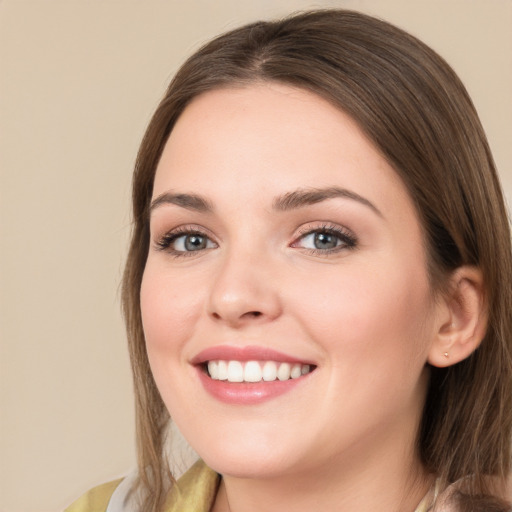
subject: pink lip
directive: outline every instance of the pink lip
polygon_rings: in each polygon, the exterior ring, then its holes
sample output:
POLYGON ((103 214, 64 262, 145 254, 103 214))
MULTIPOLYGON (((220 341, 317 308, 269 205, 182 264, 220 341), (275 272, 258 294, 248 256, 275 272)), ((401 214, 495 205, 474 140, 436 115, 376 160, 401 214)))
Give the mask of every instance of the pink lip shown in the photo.
POLYGON ((212 380, 202 368, 198 365, 197 369, 200 381, 207 392, 220 401, 228 404, 237 405, 249 405, 258 404, 277 397, 286 393, 299 386, 307 380, 311 374, 308 374, 297 379, 291 379, 284 381, 275 380, 277 381, 267 382, 263 381, 255 383, 231 383, 226 381, 212 380))
POLYGON ((252 346, 238 347, 224 345, 209 348, 202 351, 191 360, 191 364, 195 365, 199 379, 205 390, 219 401, 234 405, 249 405, 258 404, 282 395, 305 383, 309 378, 311 374, 307 374, 297 379, 291 379, 284 381, 275 380, 270 382, 262 381, 255 383, 233 383, 211 379, 205 370, 204 365, 207 361, 215 360, 260 361, 271 361, 306 364, 315 364, 265 347, 252 346))
POLYGON ((202 364, 211 360, 223 360, 252 361, 250 360, 284 362, 306 364, 313 364, 312 362, 299 359, 281 352, 279 352, 267 347, 251 346, 238 347, 226 345, 211 347, 204 350, 192 358, 191 363, 195 365, 202 364))

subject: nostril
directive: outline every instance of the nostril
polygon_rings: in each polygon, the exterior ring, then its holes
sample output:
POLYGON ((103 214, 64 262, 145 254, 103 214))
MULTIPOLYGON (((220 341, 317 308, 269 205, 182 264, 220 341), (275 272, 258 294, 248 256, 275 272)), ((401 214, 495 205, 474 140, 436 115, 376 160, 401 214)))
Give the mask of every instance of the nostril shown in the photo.
POLYGON ((223 315, 222 312, 218 312, 212 311, 211 315, 214 320, 219 321, 225 320, 229 322, 237 322, 245 320, 254 319, 264 316, 264 313, 260 311, 247 311, 241 314, 235 313, 232 314, 229 312, 223 315))

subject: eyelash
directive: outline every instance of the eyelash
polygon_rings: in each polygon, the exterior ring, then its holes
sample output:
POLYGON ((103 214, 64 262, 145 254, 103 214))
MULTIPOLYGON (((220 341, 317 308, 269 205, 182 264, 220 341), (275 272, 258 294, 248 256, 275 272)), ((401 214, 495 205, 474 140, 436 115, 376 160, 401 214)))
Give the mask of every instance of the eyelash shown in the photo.
POLYGON ((204 238, 211 241, 211 238, 205 233, 199 229, 191 226, 182 226, 164 234, 161 238, 156 241, 157 250, 169 252, 173 257, 186 257, 195 256, 197 252, 202 252, 200 251, 180 251, 172 248, 172 244, 179 238, 187 236, 196 236, 204 238))
POLYGON ((325 224, 321 226, 312 228, 308 227, 304 228, 299 231, 299 235, 291 245, 292 247, 296 247, 299 242, 308 236, 316 233, 319 234, 326 234, 335 236, 340 241, 340 245, 330 249, 319 249, 303 248, 303 250, 312 255, 319 256, 328 257, 341 251, 346 250, 351 250, 356 248, 358 241, 354 234, 347 229, 336 225, 329 224, 325 224))
MULTIPOLYGON (((335 236, 340 242, 340 244, 330 249, 323 249, 301 248, 309 254, 326 257, 344 250, 350 250, 356 248, 357 244, 357 238, 348 230, 335 225, 326 224, 321 226, 312 228, 308 227, 301 230, 295 240, 289 245, 292 247, 298 247, 298 243, 303 240, 308 236, 316 233, 321 234, 321 233, 335 236)), ((157 249, 161 251, 166 251, 176 258, 195 256, 200 252, 211 249, 211 246, 197 251, 184 251, 173 249, 172 244, 181 237, 190 236, 196 236, 205 238, 216 245, 205 232, 197 228, 190 226, 182 226, 167 233, 157 240, 155 244, 157 249)))

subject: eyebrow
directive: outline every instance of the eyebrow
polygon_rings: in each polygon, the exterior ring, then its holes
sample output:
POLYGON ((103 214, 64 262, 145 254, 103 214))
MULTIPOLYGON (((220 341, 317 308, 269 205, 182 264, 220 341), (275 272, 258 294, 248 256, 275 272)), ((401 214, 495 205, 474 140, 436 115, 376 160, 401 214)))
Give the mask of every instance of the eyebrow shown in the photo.
MULTIPOLYGON (((316 204, 329 199, 336 198, 350 199, 358 202, 374 211, 378 216, 383 217, 379 209, 371 202, 367 199, 352 191, 337 187, 329 187, 325 188, 318 188, 298 189, 285 194, 274 199, 273 204, 273 209, 279 211, 288 211, 316 204)), ((150 207, 150 212, 161 206, 167 204, 175 205, 186 209, 203 213, 211 213, 214 209, 212 203, 204 197, 194 194, 166 192, 161 194, 152 201, 150 207)))
POLYGON ((161 194, 152 201, 150 207, 150 211, 151 211, 165 204, 172 204, 186 209, 205 213, 209 213, 213 211, 213 206, 207 199, 201 196, 193 194, 168 192, 161 194))
POLYGON ((328 187, 326 188, 317 188, 299 189, 288 193, 275 199, 273 203, 273 209, 280 211, 287 211, 300 208, 318 203, 333 198, 342 198, 356 201, 368 207, 379 216, 383 217, 381 211, 371 202, 367 199, 352 191, 343 188, 335 187, 328 187))

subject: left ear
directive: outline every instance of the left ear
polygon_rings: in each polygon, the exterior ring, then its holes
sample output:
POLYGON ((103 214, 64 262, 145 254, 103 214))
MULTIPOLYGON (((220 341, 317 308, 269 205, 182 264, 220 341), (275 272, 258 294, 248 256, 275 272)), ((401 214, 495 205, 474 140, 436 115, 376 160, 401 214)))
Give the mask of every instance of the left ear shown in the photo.
POLYGON ((478 268, 470 266, 462 266, 455 270, 450 278, 448 293, 441 298, 438 312, 439 324, 436 328, 435 336, 428 355, 428 362, 432 365, 438 367, 445 367, 453 365, 463 360, 472 354, 479 346, 485 334, 487 323, 487 307, 482 273, 478 268))

